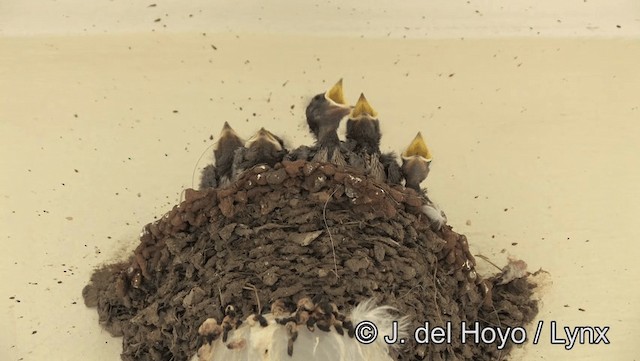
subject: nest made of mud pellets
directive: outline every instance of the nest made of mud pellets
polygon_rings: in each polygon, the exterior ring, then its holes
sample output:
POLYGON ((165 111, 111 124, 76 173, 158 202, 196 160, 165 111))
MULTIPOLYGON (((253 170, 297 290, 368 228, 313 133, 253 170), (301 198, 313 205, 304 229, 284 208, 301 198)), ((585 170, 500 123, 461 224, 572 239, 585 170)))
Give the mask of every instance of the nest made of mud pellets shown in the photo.
MULTIPOLYGON (((457 234, 448 225, 435 232, 421 209, 424 200, 415 190, 376 181, 356 170, 325 163, 316 163, 300 160, 279 162, 272 167, 260 165, 247 170, 235 181, 222 188, 186 191, 186 199, 157 221, 146 226, 133 256, 127 261, 97 270, 83 292, 87 306, 97 306, 101 324, 114 335, 124 336, 122 360, 186 360, 197 351, 198 343, 197 327, 208 317, 222 319, 225 306, 232 304, 243 317, 258 312, 258 299, 264 312, 273 301, 285 298, 294 302, 305 296, 324 297, 345 310, 371 296, 410 317, 413 327, 423 326, 426 320, 433 326, 442 326, 449 321, 457 333, 462 321, 503 328, 527 325, 537 314, 537 304, 532 297, 533 285, 525 276, 500 285, 499 276, 484 278, 475 272, 475 262, 465 236, 457 234)), ((455 337, 452 344, 428 345, 409 342, 394 356, 399 360, 504 360, 512 344, 499 351, 495 345, 460 343, 455 337)))

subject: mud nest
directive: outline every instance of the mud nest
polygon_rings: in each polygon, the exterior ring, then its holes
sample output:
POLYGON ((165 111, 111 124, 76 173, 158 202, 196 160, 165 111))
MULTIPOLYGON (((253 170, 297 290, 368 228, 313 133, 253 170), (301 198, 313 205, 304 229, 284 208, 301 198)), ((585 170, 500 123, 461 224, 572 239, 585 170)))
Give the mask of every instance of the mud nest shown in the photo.
MULTIPOLYGON (((361 301, 375 297, 379 303, 396 307, 400 314, 409 316, 413 327, 423 326, 426 320, 434 327, 451 323, 454 334, 459 334, 462 321, 500 328, 525 326, 537 315, 537 305, 532 296, 534 285, 526 275, 507 276, 505 272, 486 278, 476 273, 474 257, 470 253, 466 237, 455 232, 447 225, 435 231, 421 209, 425 199, 412 189, 378 182, 353 169, 301 160, 279 162, 273 167, 259 165, 247 170, 236 180, 225 187, 186 191, 185 200, 155 222, 144 227, 139 245, 129 260, 97 270, 83 291, 86 305, 97 308, 101 325, 115 336, 123 336, 122 360, 188 360, 198 349, 198 328, 209 316, 221 320, 226 306, 233 305, 242 318, 258 312, 268 312, 271 303, 283 299, 295 302, 303 297, 326 298, 343 310, 348 310, 361 301)), ((395 352, 397 360, 505 360, 513 344, 499 351, 495 344, 462 343, 454 337, 452 344, 417 344, 411 341, 395 352)))

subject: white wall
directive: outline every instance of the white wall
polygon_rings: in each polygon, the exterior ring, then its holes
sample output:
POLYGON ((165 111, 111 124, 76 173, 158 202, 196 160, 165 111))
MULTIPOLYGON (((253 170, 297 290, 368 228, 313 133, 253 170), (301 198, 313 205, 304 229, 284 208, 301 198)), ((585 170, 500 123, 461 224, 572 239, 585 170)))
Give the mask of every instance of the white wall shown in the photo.
POLYGON ((559 36, 640 37, 640 0, 496 0, 492 1, 462 0, 421 0, 397 1, 375 0, 367 2, 355 0, 337 0, 315 1, 287 0, 265 1, 197 0, 193 1, 159 0, 134 1, 126 0, 0 0, 0 35, 65 34, 166 31, 290 33, 375 37, 473 37, 496 36, 559 36))

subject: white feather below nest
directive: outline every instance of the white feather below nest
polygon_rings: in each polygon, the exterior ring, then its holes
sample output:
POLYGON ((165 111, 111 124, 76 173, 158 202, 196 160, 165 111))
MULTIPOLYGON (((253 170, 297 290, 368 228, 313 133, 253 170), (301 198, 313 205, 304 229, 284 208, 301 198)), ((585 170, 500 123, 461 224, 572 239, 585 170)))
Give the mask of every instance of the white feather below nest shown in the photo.
POLYGON ((398 338, 406 337, 408 324, 407 319, 403 317, 399 319, 391 313, 395 309, 389 306, 376 306, 372 299, 359 304, 351 313, 350 318, 355 326, 362 321, 369 321, 377 325, 378 335, 376 341, 370 344, 362 344, 354 338, 348 336, 346 330, 344 335, 340 335, 333 329, 329 332, 324 332, 316 328, 314 332, 309 331, 304 325, 298 326, 298 335, 293 347, 293 355, 289 356, 287 352, 289 336, 284 326, 275 322, 273 315, 269 314, 264 315, 269 324, 265 327, 245 321, 238 329, 230 332, 226 344, 219 338, 210 345, 204 345, 190 361, 217 361, 221 360, 236 361, 324 361, 328 360, 343 361, 392 361, 389 351, 391 346, 384 342, 384 335, 392 335, 393 321, 398 321, 398 338))

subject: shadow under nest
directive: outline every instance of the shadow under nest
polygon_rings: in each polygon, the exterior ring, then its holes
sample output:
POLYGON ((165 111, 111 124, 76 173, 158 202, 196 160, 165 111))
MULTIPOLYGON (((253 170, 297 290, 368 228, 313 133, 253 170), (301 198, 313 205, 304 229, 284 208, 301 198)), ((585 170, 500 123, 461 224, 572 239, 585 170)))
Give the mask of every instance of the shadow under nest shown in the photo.
MULTIPOLYGON (((270 304, 279 299, 296 301, 305 296, 328 299, 342 310, 348 310, 361 301, 375 297, 378 303, 395 307, 400 315, 408 315, 413 330, 427 321, 434 327, 451 323, 454 335, 460 334, 461 321, 502 328, 524 326, 532 321, 538 310, 533 295, 534 285, 528 276, 505 280, 498 274, 486 278, 476 273, 474 257, 470 254, 466 237, 455 232, 447 225, 434 232, 421 208, 425 199, 412 189, 378 182, 352 168, 298 160, 278 162, 274 167, 259 165, 247 170, 225 187, 186 191, 186 199, 157 221, 145 227, 133 256, 126 262, 110 265, 96 271, 83 291, 87 306, 97 306, 101 324, 113 335, 123 336, 123 360, 188 360, 199 347, 198 327, 209 317, 223 319, 226 305, 233 305, 241 317, 268 310, 270 304)), ((396 360, 505 360, 513 344, 500 351, 494 344, 462 343, 454 336, 451 344, 417 344, 414 340, 393 351, 396 360)))

